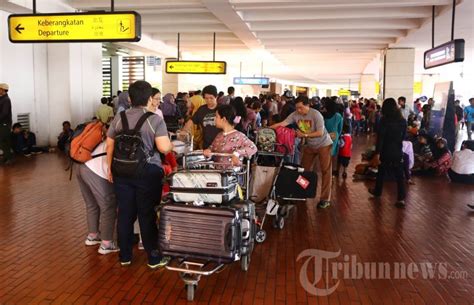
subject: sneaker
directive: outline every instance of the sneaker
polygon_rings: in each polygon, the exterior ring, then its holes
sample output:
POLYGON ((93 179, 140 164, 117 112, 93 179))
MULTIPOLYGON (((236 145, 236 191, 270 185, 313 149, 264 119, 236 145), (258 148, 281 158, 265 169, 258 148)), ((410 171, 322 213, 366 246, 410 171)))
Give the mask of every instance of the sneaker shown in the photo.
POLYGON ((140 250, 144 250, 143 242, 140 240, 138 244, 138 249, 140 250))
POLYGON ((467 205, 469 208, 474 210, 474 204, 467 204, 467 205))
POLYGON ((43 151, 38 151, 31 153, 34 155, 38 155, 43 153, 43 151))
POLYGON ((374 197, 380 197, 381 195, 375 192, 375 189, 371 188, 367 190, 369 191, 368 192, 374 197))
POLYGON ((87 240, 86 238, 85 243, 88 246, 92 246, 96 245, 101 244, 101 239, 97 236, 94 238, 90 237, 92 236, 87 236, 87 240))
POLYGON ((164 258, 163 256, 159 263, 153 264, 147 264, 148 267, 152 269, 160 268, 166 266, 169 262, 171 259, 170 257, 166 256, 164 258))
POLYGON ((404 208, 406 205, 404 200, 398 200, 395 205, 400 208, 404 208))
POLYGON ((23 156, 27 157, 31 157, 33 155, 30 153, 24 153, 23 156))
POLYGON ((330 201, 325 200, 321 200, 317 206, 317 208, 324 209, 328 208, 328 206, 329 208, 331 204, 330 201))
POLYGON ((121 266, 127 266, 131 265, 131 261, 122 261, 120 262, 121 266))
POLYGON ((98 253, 105 255, 111 253, 120 251, 120 249, 116 246, 114 242, 110 242, 108 246, 107 247, 102 243, 98 250, 98 253))

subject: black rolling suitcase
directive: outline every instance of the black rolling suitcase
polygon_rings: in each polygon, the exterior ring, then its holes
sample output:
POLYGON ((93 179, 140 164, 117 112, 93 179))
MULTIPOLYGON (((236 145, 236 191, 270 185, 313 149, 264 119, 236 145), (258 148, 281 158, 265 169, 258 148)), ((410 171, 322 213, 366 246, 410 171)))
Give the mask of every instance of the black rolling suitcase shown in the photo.
POLYGON ((251 252, 253 247, 254 217, 255 210, 253 204, 236 204, 232 206, 208 207, 179 204, 169 204, 162 206, 160 214, 160 229, 159 238, 160 248, 163 254, 174 257, 203 259, 215 261, 221 263, 229 263, 240 259, 251 252))
POLYGON ((315 173, 311 171, 306 171, 300 166, 292 164, 284 164, 280 169, 277 179, 276 178, 275 191, 277 197, 289 199, 308 199, 316 197, 317 183, 317 177, 315 173))

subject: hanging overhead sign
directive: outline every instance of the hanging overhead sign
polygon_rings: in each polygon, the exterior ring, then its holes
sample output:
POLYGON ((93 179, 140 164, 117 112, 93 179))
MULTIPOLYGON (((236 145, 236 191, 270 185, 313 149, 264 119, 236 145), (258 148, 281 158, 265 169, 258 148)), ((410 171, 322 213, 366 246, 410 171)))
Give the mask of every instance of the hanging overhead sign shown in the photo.
POLYGON ((139 14, 135 12, 113 12, 105 13, 69 13, 47 14, 16 14, 8 16, 9 37, 10 41, 16 43, 57 42, 96 42, 119 41, 139 41, 141 37, 141 19, 139 14))
POLYGON ((233 81, 234 85, 269 85, 269 78, 261 77, 234 77, 233 81))
POLYGON ((464 61, 464 47, 465 43, 464 39, 456 39, 431 49, 424 52, 424 68, 427 69, 455 62, 460 62, 464 61))
POLYGON ((222 61, 166 61, 166 73, 175 74, 226 74, 226 62, 222 61))
POLYGON ((339 91, 338 89, 338 96, 345 96, 350 97, 351 95, 351 91, 349 90, 344 89, 340 89, 339 91))

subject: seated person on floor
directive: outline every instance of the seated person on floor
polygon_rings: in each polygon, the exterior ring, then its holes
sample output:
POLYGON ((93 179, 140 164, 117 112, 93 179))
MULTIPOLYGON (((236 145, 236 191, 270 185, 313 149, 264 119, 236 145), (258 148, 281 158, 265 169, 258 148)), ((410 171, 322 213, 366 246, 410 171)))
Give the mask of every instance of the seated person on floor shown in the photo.
POLYGON ((72 137, 74 132, 71 128, 71 125, 69 121, 64 121, 62 124, 62 132, 59 134, 58 139, 57 146, 60 151, 66 151, 68 145, 72 137))
POLYGON ((464 141, 462 147, 461 151, 455 152, 453 156, 451 167, 448 171, 448 174, 452 182, 459 183, 470 184, 474 184, 474 151, 471 149, 474 147, 469 147, 468 141, 464 141))
POLYGON ((442 138, 438 138, 436 141, 436 145, 433 152, 433 156, 431 160, 427 160, 423 162, 421 168, 417 170, 417 174, 437 175, 439 176, 446 175, 450 167, 451 163, 451 153, 447 147, 447 143, 446 139, 442 138))
POLYGON ((215 121, 216 127, 222 130, 216 137, 210 146, 203 152, 205 157, 211 157, 213 153, 228 153, 233 154, 232 158, 224 157, 214 157, 213 160, 217 163, 222 163, 234 166, 239 166, 241 163, 240 157, 244 157, 249 158, 257 152, 257 148, 253 142, 248 139, 246 135, 238 131, 233 127, 237 124, 235 111, 231 105, 219 105, 217 109, 215 121))
POLYGON ((413 171, 416 171, 422 168, 424 164, 432 160, 433 156, 429 142, 429 137, 425 134, 420 134, 417 139, 417 141, 414 145, 415 165, 414 163, 413 171))
POLYGON ((353 177, 354 180, 375 180, 377 175, 378 167, 380 163, 378 159, 374 156, 369 160, 364 160, 369 162, 357 164, 355 167, 355 171, 353 177))
POLYGON ((12 146, 15 152, 21 154, 28 157, 32 154, 40 154, 48 150, 47 149, 38 147, 36 145, 36 138, 35 134, 29 131, 23 129, 21 123, 15 123, 12 127, 12 146))

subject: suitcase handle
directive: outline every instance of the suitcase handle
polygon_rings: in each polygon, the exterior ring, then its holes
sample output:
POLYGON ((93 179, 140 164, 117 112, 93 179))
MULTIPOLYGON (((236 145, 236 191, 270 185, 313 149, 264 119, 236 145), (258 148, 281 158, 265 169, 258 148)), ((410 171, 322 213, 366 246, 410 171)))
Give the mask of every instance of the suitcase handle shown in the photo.
POLYGON ((235 239, 236 233, 236 224, 232 224, 226 229, 225 240, 226 238, 225 243, 228 251, 235 251, 236 247, 236 242, 235 244, 236 237, 235 239))

